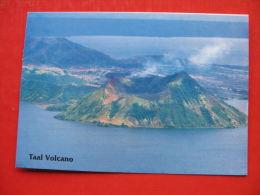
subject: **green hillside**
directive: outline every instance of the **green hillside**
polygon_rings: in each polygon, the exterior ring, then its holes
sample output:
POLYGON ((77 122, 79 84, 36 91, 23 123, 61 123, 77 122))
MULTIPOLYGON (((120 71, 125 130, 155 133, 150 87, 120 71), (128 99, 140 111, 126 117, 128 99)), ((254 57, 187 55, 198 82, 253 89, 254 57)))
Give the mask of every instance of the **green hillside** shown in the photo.
POLYGON ((28 80, 47 81, 51 83, 57 84, 60 85, 67 85, 71 84, 78 85, 82 85, 86 84, 86 81, 84 79, 70 75, 69 74, 68 72, 64 70, 60 71, 41 70, 36 68, 33 69, 23 68, 22 72, 23 78, 23 79, 28 80))
POLYGON ((68 85, 60 85, 52 83, 47 81, 35 80, 30 80, 22 79, 21 88, 21 96, 20 94, 21 101, 25 102, 44 103, 49 103, 53 104, 62 103, 75 99, 78 99, 82 97, 88 93, 91 92, 96 89, 95 87, 83 85, 82 86, 68 85))
POLYGON ((110 78, 108 82, 97 90, 87 95, 55 117, 59 119, 72 120, 106 126, 142 127, 157 128, 221 128, 247 126, 247 116, 243 113, 219 99, 202 87, 184 71, 170 76, 162 77, 155 76, 143 78, 110 78))

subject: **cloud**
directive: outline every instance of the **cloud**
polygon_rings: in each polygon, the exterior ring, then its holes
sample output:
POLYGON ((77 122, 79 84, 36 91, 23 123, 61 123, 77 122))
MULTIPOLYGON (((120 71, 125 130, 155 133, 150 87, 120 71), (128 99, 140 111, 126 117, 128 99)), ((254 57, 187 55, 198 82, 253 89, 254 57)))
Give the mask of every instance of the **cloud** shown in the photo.
POLYGON ((195 62, 197 64, 211 64, 216 63, 230 54, 231 44, 226 42, 222 39, 221 39, 212 44, 204 46, 199 52, 195 54, 190 57, 191 61, 195 62))

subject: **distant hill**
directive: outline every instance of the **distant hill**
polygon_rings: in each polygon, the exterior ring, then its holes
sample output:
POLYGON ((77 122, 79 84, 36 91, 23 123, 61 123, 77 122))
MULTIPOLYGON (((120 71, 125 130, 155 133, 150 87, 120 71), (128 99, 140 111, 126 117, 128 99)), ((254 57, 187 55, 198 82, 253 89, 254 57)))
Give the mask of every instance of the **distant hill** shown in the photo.
POLYGON ((64 103, 69 101, 78 99, 84 96, 88 93, 93 91, 97 88, 95 87, 83 85, 82 86, 66 85, 60 85, 52 83, 47 81, 22 79, 21 88, 21 93, 20 97, 22 102, 41 103, 46 103, 53 104, 64 103))
POLYGON ((238 110, 219 99, 202 87, 184 71, 164 77, 154 76, 142 78, 123 78, 111 77, 108 82, 98 89, 88 94, 77 102, 55 117, 59 119, 72 120, 106 126, 140 127, 159 128, 222 128, 243 126, 247 125, 247 116, 238 110))
POLYGON ((64 38, 43 38, 27 37, 25 43, 24 57, 23 61, 23 65, 45 65, 62 68, 73 68, 96 67, 110 67, 112 66, 128 68, 127 66, 127 62, 122 62, 112 58, 109 56, 101 52, 88 48, 76 43, 70 41, 64 38))
POLYGON ((23 68, 22 71, 22 75, 23 79, 28 80, 44 81, 48 81, 48 82, 60 85, 67 85, 71 84, 78 85, 83 85, 87 83, 84 79, 70 75, 66 70, 59 71, 43 70, 35 68, 33 69, 23 68))

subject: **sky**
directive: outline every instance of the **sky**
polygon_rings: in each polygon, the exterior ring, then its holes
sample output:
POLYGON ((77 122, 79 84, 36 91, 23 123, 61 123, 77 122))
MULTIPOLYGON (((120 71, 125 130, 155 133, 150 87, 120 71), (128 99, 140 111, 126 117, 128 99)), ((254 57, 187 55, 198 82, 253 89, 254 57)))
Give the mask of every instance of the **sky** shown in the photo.
POLYGON ((75 12, 51 13, 37 12, 28 14, 26 36, 41 37, 65 37, 70 40, 90 48, 98 50, 116 58, 122 58, 140 55, 168 54, 191 58, 198 63, 217 63, 241 65, 248 65, 248 15, 242 15, 207 14, 155 13, 150 13, 90 12, 75 12))

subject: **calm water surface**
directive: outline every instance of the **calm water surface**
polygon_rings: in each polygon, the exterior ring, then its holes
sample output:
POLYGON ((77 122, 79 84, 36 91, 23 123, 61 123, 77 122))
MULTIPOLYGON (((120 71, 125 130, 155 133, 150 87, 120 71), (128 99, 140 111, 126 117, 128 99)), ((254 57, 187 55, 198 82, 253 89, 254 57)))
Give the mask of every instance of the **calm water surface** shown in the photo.
POLYGON ((69 121, 64 121, 53 118, 59 112, 51 112, 30 104, 21 103, 20 108, 19 127, 16 164, 17 167, 48 169, 75 170, 86 171, 109 172, 161 173, 190 174, 242 175, 247 175, 247 127, 228 129, 161 129, 139 128, 121 128, 99 127, 92 125, 69 121), (41 160, 30 160, 29 154, 40 155, 54 155, 73 158, 73 162, 64 162, 41 160))

